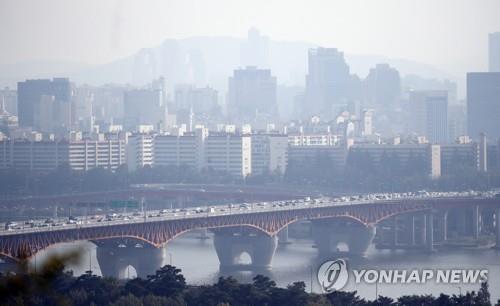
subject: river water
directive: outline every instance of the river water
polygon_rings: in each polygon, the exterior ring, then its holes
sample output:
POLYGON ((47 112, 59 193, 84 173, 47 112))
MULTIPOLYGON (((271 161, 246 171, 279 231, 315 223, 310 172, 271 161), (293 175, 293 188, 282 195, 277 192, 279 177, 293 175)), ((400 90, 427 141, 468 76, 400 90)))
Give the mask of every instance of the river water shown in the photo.
MULTIPOLYGON (((365 258, 354 258, 348 259, 349 269, 409 269, 413 268, 424 269, 488 269, 489 275, 490 291, 494 301, 500 298, 500 252, 490 249, 459 250, 439 251, 433 254, 416 251, 398 251, 378 250, 371 246, 365 258)), ((242 282, 249 282, 256 274, 246 271, 220 273, 218 259, 214 248, 212 239, 199 239, 199 234, 193 233, 187 233, 168 243, 165 253, 163 264, 171 263, 181 269, 188 283, 193 284, 208 284, 216 281, 221 276, 231 275, 242 282)), ((317 268, 326 260, 318 258, 317 251, 310 240, 291 239, 292 243, 278 247, 274 257, 271 271, 264 273, 275 281, 278 285, 283 287, 297 281, 305 281, 308 291, 321 292, 316 276, 317 268)), ((479 284, 469 285, 438 284, 429 281, 425 284, 356 284, 351 276, 344 290, 357 290, 360 296, 367 299, 373 299, 377 294, 393 297, 409 294, 457 294, 479 289, 479 284)), ((100 275, 100 269, 95 256, 95 245, 89 242, 72 243, 55 245, 40 253, 32 260, 31 265, 41 264, 48 255, 78 249, 83 250, 83 255, 80 263, 69 267, 77 276, 90 268, 95 274, 100 275)), ((135 271, 132 267, 128 267, 124 273, 123 277, 135 277, 135 271)), ((251 259, 244 254, 241 258, 242 263, 251 259)))

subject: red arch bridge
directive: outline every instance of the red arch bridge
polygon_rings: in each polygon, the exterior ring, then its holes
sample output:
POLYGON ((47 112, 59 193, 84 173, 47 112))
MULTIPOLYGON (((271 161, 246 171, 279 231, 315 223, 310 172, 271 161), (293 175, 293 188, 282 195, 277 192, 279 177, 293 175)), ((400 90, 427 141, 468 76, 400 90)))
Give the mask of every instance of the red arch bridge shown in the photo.
POLYGON ((117 276, 123 268, 120 263, 125 261, 135 267, 139 276, 151 273, 161 265, 164 246, 180 234, 197 229, 211 229, 214 233, 214 245, 222 268, 233 268, 238 266, 236 258, 244 251, 250 255, 252 269, 269 268, 277 245, 278 233, 283 233, 289 224, 300 221, 311 221, 313 237, 320 253, 330 253, 338 251, 336 243, 345 242, 351 255, 362 255, 373 239, 377 226, 385 224, 380 230, 388 231, 389 242, 394 246, 410 245, 423 247, 432 250, 436 244, 447 239, 452 225, 456 233, 478 237, 482 234, 496 235, 496 243, 500 246, 500 198, 445 197, 440 198, 407 198, 391 200, 338 202, 293 201, 292 205, 255 204, 253 209, 221 209, 191 215, 179 214, 149 218, 145 216, 139 220, 123 220, 56 227, 36 228, 0 232, 0 255, 17 260, 30 257, 51 245, 82 240, 93 241, 97 246, 97 257, 103 274, 117 276))

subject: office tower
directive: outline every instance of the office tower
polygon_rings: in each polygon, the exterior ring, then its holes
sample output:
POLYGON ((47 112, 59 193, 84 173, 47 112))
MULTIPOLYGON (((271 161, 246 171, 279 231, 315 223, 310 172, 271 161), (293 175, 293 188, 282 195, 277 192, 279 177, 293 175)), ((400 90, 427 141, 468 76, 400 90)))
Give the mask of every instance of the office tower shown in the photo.
POLYGON ((255 67, 247 67, 244 69, 237 69, 229 79, 228 102, 228 113, 230 120, 242 123, 246 123, 256 121, 264 121, 275 120, 277 117, 277 85, 276 77, 272 76, 270 70, 264 69, 259 69, 255 67))
POLYGON ((490 33, 489 36, 489 72, 500 72, 500 32, 495 32, 497 33, 490 33))
POLYGON ((208 87, 198 88, 188 85, 181 86, 177 86, 175 90, 175 108, 177 116, 177 122, 180 124, 185 124, 189 126, 193 124, 192 119, 196 122, 206 122, 209 120, 218 116, 220 111, 218 101, 218 93, 215 89, 208 87), (194 116, 194 118, 190 117, 194 116))
POLYGON ((332 108, 334 105, 345 104, 349 93, 350 80, 351 78, 349 68, 344 59, 344 55, 335 48, 317 48, 315 49, 310 49, 308 55, 308 73, 306 77, 306 90, 305 105, 303 109, 307 116, 316 115, 320 115, 323 117, 331 118, 337 115, 333 113, 332 108))
MULTIPOLYGON (((73 92, 71 84, 67 78, 54 78, 52 81, 47 79, 33 80, 28 80, 24 82, 18 82, 18 107, 19 125, 22 127, 35 127, 35 123, 39 120, 36 109, 40 109, 40 103, 44 104, 48 100, 41 101, 43 96, 54 96, 53 114, 55 122, 53 126, 63 130, 68 130, 72 128, 73 109, 72 100, 72 96, 73 92)), ((53 132, 43 130, 40 132, 53 132)))
POLYGON ((94 124, 93 108, 94 104, 94 93, 93 89, 87 86, 75 88, 73 100, 74 100, 75 117, 74 118, 75 126, 77 126, 78 130, 86 132, 91 132, 94 124))
POLYGON ((474 139, 478 139, 480 133, 485 133, 489 139, 495 139, 500 138, 500 72, 490 73, 467 73, 467 109, 468 135, 474 139))
POLYGON ((363 82, 367 102, 366 106, 372 107, 378 109, 392 109, 399 104, 401 89, 401 82, 399 72, 387 64, 377 64, 376 67, 371 69, 367 77, 363 82))
POLYGON ((452 104, 450 103, 448 107, 448 131, 449 141, 454 142, 461 136, 467 135, 466 107, 465 103, 457 104, 452 104))
POLYGON ((409 132, 418 134, 416 136, 425 136, 432 143, 446 143, 448 140, 448 93, 445 91, 414 91, 410 93, 409 118, 409 132))
POLYGON ((259 31, 255 28, 251 28, 248 32, 247 40, 241 44, 241 55, 240 62, 243 67, 248 66, 255 66, 261 68, 268 68, 269 64, 269 38, 261 35, 259 31))
POLYGON ((56 104, 55 97, 51 95, 42 95, 39 101, 35 105, 34 111, 36 115, 34 118, 34 122, 33 126, 36 131, 38 131, 50 133, 54 132, 55 128, 55 116, 54 116, 56 108, 56 104))
POLYGON ((140 125, 152 125, 155 129, 159 129, 165 122, 166 118, 166 106, 164 102, 162 90, 153 88, 149 88, 147 89, 137 89, 129 90, 124 93, 124 126, 126 130, 134 130, 140 125))
POLYGON ((373 134, 373 110, 369 109, 366 109, 362 111, 362 113, 361 132, 362 136, 369 136, 373 134))
POLYGON ((4 111, 11 115, 17 115, 17 94, 16 90, 5 87, 4 89, 0 89, 0 113, 2 110, 4 111))

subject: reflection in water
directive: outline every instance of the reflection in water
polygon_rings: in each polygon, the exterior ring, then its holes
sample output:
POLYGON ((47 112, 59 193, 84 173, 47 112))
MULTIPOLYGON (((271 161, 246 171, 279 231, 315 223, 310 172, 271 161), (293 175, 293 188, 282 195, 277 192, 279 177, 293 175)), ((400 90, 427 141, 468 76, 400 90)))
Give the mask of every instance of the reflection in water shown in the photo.
MULTIPOLYGON (((468 268, 477 269, 487 268, 489 270, 490 288, 493 300, 500 298, 500 267, 500 252, 491 249, 442 251, 430 255, 426 253, 415 251, 399 251, 377 250, 372 247, 369 251, 366 258, 348 258, 349 269, 382 269, 386 268, 405 269, 417 268, 436 269, 468 268)), ((245 271, 220 272, 218 259, 212 243, 212 239, 199 239, 198 234, 188 233, 176 239, 168 244, 162 264, 171 263, 181 269, 188 282, 192 284, 205 284, 215 282, 221 276, 232 276, 242 282, 250 282, 257 273, 245 271)), ((316 292, 320 292, 320 288, 316 279, 316 270, 326 259, 317 258, 317 249, 312 247, 312 242, 308 240, 292 240, 293 243, 279 247, 274 257, 272 271, 258 271, 274 280, 282 287, 297 281, 302 281, 306 283, 307 289, 316 292)), ((351 276, 348 285, 343 289, 351 291, 356 290, 362 297, 373 299, 377 291, 382 295, 396 297, 406 294, 431 294, 438 295, 439 293, 458 294, 460 289, 455 285, 430 283, 417 285, 403 284, 383 285, 363 284, 355 285, 351 276)), ((100 276, 100 269, 95 256, 95 245, 89 242, 79 242, 54 246, 40 253, 31 261, 31 265, 41 264, 47 255, 77 248, 84 248, 85 252, 79 265, 68 267, 78 275, 90 269, 100 276)), ((125 270, 124 278, 135 277, 135 269, 131 267, 125 270)), ((460 285, 463 291, 478 290, 479 285, 460 285)), ((239 259, 247 263, 250 259, 247 253, 239 259)))

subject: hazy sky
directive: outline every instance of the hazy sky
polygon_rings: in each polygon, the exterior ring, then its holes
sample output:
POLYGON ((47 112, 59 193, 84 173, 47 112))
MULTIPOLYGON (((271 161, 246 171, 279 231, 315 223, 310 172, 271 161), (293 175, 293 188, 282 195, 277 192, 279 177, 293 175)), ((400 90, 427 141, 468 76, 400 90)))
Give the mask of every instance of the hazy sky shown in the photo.
POLYGON ((102 63, 131 54, 140 48, 158 45, 164 38, 182 38, 192 36, 226 36, 243 37, 251 26, 259 28, 261 32, 277 40, 297 40, 315 43, 328 47, 336 47, 348 53, 377 54, 414 60, 433 65, 445 71, 459 76, 469 70, 485 70, 487 66, 487 33, 500 30, 500 0, 305 0, 301 1, 285 0, 111 0, 0 0, 0 64, 37 59, 49 59, 66 60, 90 63, 102 63))

